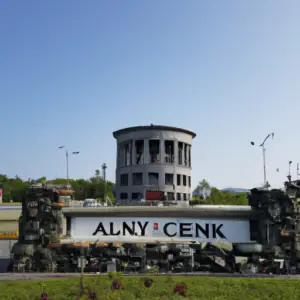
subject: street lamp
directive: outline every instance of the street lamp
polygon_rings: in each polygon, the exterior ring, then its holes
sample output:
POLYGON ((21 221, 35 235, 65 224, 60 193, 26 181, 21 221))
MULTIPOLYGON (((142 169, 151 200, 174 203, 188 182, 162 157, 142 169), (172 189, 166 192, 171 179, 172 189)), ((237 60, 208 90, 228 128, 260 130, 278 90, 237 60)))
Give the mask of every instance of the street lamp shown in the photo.
MULTIPOLYGON (((289 172, 287 177, 290 182, 291 180, 291 167, 292 161, 289 161, 289 172)), ((297 175, 298 173, 298 168, 297 170, 297 175)))
MULTIPOLYGON (((67 178, 67 182, 69 182, 69 156, 68 149, 64 146, 59 146, 58 149, 65 149, 66 160, 66 164, 67 178)), ((79 154, 79 151, 73 151, 72 154, 73 155, 79 154)))
MULTIPOLYGON (((274 132, 269 134, 268 134, 263 141, 259 146, 262 147, 263 157, 263 162, 264 178, 264 185, 266 186, 268 185, 266 177, 266 161, 265 150, 266 150, 264 146, 265 143, 269 137, 272 137, 273 140, 274 136, 274 132)), ((255 144, 252 140, 251 145, 253 145, 254 147, 255 144)))
POLYGON ((101 167, 102 167, 102 171, 104 183, 104 200, 106 203, 106 196, 107 192, 106 189, 107 191, 106 176, 106 170, 107 166, 104 162, 101 167))

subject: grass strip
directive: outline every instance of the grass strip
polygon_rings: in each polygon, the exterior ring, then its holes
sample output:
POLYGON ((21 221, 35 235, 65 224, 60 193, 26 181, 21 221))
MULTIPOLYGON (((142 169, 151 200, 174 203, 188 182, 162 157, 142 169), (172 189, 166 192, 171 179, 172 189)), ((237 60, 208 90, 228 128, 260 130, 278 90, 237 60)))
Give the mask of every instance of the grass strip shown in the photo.
MULTIPOLYGON (((224 278, 202 277, 151 277, 154 281, 153 285, 149 288, 144 287, 144 282, 145 278, 137 277, 121 277, 122 289, 114 292, 111 288, 112 280, 105 276, 97 276, 93 277, 84 277, 84 283, 85 289, 89 288, 97 294, 99 300, 120 299, 124 300, 145 299, 157 300, 184 299, 182 296, 174 295, 173 290, 176 284, 184 283, 188 286, 186 299, 233 300, 251 299, 256 300, 280 300, 284 299, 295 300, 300 300, 300 280, 288 279, 264 279, 242 278, 224 278)), ((0 282, 0 299, 9 300, 40 299, 43 284, 45 285, 45 289, 49 296, 49 299, 54 300, 78 299, 79 291, 79 278, 58 278, 53 279, 39 280, 4 281, 0 282)), ((80 299, 89 299, 85 296, 80 299)))

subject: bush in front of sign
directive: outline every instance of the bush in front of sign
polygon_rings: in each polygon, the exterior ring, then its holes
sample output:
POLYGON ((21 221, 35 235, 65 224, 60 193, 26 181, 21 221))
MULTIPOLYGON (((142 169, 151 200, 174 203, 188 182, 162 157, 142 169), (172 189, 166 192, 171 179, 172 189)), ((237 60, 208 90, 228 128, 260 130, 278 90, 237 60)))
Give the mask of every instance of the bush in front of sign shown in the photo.
POLYGON ((176 284, 173 291, 174 293, 179 295, 182 296, 186 297, 187 295, 187 285, 184 283, 180 283, 182 284, 176 284))
POLYGON ((121 281, 120 279, 114 279, 112 283, 111 288, 113 290, 120 290, 122 286, 121 281))
POLYGON ((146 278, 144 281, 144 285, 146 288, 150 288, 151 287, 153 283, 153 279, 149 278, 146 278))
POLYGON ((40 300, 48 300, 48 298, 49 298, 47 293, 45 291, 45 287, 46 287, 43 283, 42 285, 42 292, 40 296, 40 300))
POLYGON ((49 299, 47 293, 45 293, 43 292, 40 297, 40 300, 48 300, 49 299))
POLYGON ((97 293, 92 290, 93 289, 88 288, 88 298, 86 299, 91 300, 98 300, 98 298, 96 294, 97 293))

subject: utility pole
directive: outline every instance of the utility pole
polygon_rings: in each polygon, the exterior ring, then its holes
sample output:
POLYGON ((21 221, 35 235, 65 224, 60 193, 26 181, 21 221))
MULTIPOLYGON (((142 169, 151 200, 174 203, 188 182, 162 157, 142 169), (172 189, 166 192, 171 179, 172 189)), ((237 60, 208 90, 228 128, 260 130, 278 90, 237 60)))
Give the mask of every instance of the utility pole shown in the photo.
MULTIPOLYGON (((263 163, 264 179, 264 186, 267 187, 268 185, 266 171, 266 156, 265 152, 266 152, 265 146, 264 146, 266 141, 267 141, 269 137, 272 137, 273 140, 274 136, 274 132, 269 134, 268 134, 263 141, 259 146, 262 147, 263 159, 263 163)), ((255 144, 254 142, 250 142, 252 143, 250 144, 254 146, 255 144)))
POLYGON ((107 166, 104 162, 102 165, 102 170, 104 185, 104 200, 106 204, 107 202, 106 198, 107 196, 107 190, 106 175, 106 170, 107 166))
POLYGON ((290 182, 291 180, 291 167, 292 161, 289 161, 289 172, 287 177, 289 180, 290 182))
MULTIPOLYGON (((69 156, 68 149, 64 146, 59 146, 58 149, 63 149, 65 148, 66 164, 66 169, 67 183, 69 183, 69 156)), ((79 151, 76 151, 72 152, 72 155, 75 155, 80 153, 79 151)))
POLYGON ((67 182, 69 182, 69 161, 68 156, 69 158, 68 154, 68 150, 66 150, 66 163, 67 177, 67 182))

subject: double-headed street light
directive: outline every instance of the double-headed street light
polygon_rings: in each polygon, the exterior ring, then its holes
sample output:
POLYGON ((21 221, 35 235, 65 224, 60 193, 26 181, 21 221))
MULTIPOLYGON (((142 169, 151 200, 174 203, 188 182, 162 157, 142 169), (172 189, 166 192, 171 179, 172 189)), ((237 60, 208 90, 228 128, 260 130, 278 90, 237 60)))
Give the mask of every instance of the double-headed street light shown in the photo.
MULTIPOLYGON (((268 185, 266 177, 266 161, 265 150, 266 150, 264 146, 266 141, 267 141, 269 137, 272 137, 273 140, 274 136, 274 132, 269 134, 268 134, 263 141, 259 146, 262 147, 263 157, 263 162, 264 178, 264 186, 267 186, 268 185)), ((253 145, 254 147, 255 144, 252 140, 251 145, 253 145)))
MULTIPOLYGON (((58 149, 65 149, 66 161, 66 166, 67 178, 67 182, 69 182, 69 156, 68 149, 64 146, 59 146, 58 149)), ((81 153, 78 151, 74 151, 70 154, 75 155, 81 153)))

